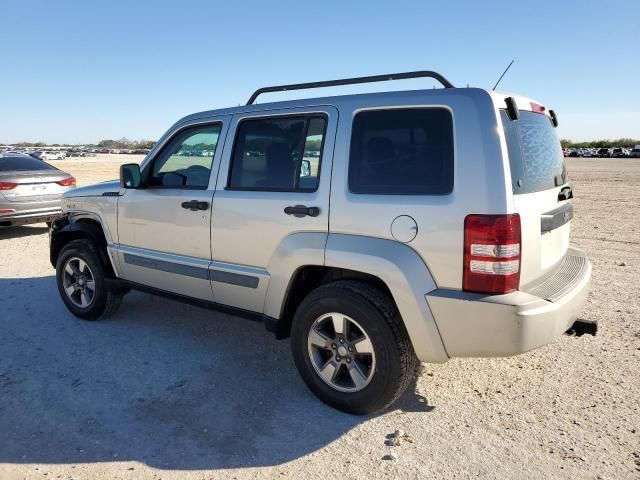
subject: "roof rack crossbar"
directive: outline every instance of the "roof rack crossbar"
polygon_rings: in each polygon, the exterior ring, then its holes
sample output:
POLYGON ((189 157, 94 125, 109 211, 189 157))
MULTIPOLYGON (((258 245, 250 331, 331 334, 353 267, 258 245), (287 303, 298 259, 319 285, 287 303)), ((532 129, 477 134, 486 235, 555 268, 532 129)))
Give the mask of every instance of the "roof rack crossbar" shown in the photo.
POLYGON ((455 88, 445 77, 438 73, 433 71, 414 71, 412 72, 405 72, 389 74, 342 79, 314 82, 274 86, 260 88, 254 92, 248 101, 247 105, 253 104, 259 95, 264 93, 317 88, 347 85, 376 82, 417 78, 431 78, 435 79, 442 84, 444 88, 455 88))

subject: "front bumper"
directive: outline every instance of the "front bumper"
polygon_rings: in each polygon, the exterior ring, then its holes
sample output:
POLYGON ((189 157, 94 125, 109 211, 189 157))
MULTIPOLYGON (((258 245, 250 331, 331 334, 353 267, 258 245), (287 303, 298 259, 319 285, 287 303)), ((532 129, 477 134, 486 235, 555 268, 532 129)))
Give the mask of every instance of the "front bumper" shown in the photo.
MULTIPOLYGON (((587 298, 590 286, 592 266, 582 251, 572 248, 567 253, 568 258, 579 257, 582 266, 564 289, 558 290, 563 286, 557 284, 557 278, 547 278, 546 285, 557 285, 554 293, 544 298, 526 291, 518 291, 503 295, 483 295, 452 290, 436 289, 425 296, 435 319, 447 353, 451 357, 486 357, 514 355, 528 351, 552 342, 555 338, 570 329, 582 310, 587 298)), ((525 290, 541 293, 545 290, 544 285, 540 284, 525 290)))

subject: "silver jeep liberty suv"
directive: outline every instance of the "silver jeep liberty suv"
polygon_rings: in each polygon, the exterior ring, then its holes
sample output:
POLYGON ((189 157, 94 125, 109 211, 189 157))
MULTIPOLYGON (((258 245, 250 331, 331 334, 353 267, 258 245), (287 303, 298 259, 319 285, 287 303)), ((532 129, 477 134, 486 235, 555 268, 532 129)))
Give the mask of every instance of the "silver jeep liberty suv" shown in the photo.
POLYGON ((246 106, 197 113, 183 118, 170 128, 140 165, 123 164, 119 180, 71 190, 63 198, 64 217, 51 226, 50 255, 62 299, 74 316, 93 321, 114 312, 126 291, 138 289, 259 319, 279 338, 290 337, 295 365, 309 389, 325 402, 343 411, 362 414, 382 409, 397 399, 411 382, 419 362, 444 362, 453 357, 504 356, 525 352, 548 343, 564 332, 595 333, 597 324, 577 319, 588 295, 592 267, 584 253, 568 245, 573 197, 556 131, 557 116, 540 103, 524 97, 475 88, 456 88, 438 73, 425 71, 263 88, 255 92, 246 106), (307 99, 255 105, 254 101, 261 93, 420 77, 436 78, 445 88, 307 99))

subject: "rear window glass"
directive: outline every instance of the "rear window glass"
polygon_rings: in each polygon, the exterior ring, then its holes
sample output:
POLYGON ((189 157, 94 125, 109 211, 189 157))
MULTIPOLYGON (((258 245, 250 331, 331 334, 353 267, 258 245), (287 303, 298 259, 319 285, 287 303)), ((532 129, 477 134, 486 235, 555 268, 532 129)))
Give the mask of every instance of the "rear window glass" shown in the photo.
POLYGON ((550 118, 542 114, 525 111, 520 111, 519 119, 511 122, 505 110, 500 110, 505 133, 511 170, 513 194, 531 193, 551 189, 566 182, 566 172, 561 145, 550 118))
POLYGON ((376 110, 360 112, 355 117, 353 123, 349 164, 349 188, 352 193, 361 194, 406 195, 433 195, 450 193, 453 188, 453 135, 452 116, 448 110, 441 108, 414 108, 410 109, 376 110))
POLYGON ((31 171, 52 170, 56 170, 55 168, 43 161, 27 156, 8 156, 0 155, 0 172, 21 171, 31 171))

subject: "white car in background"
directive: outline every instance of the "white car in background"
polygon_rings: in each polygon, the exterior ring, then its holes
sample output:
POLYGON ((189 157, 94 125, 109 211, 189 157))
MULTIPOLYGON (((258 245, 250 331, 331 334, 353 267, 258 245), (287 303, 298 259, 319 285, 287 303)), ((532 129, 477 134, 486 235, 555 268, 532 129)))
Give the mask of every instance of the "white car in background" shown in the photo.
POLYGON ((58 160, 64 160, 66 155, 62 152, 40 151, 36 151, 31 153, 31 157, 32 156, 41 160, 45 161, 58 160))

